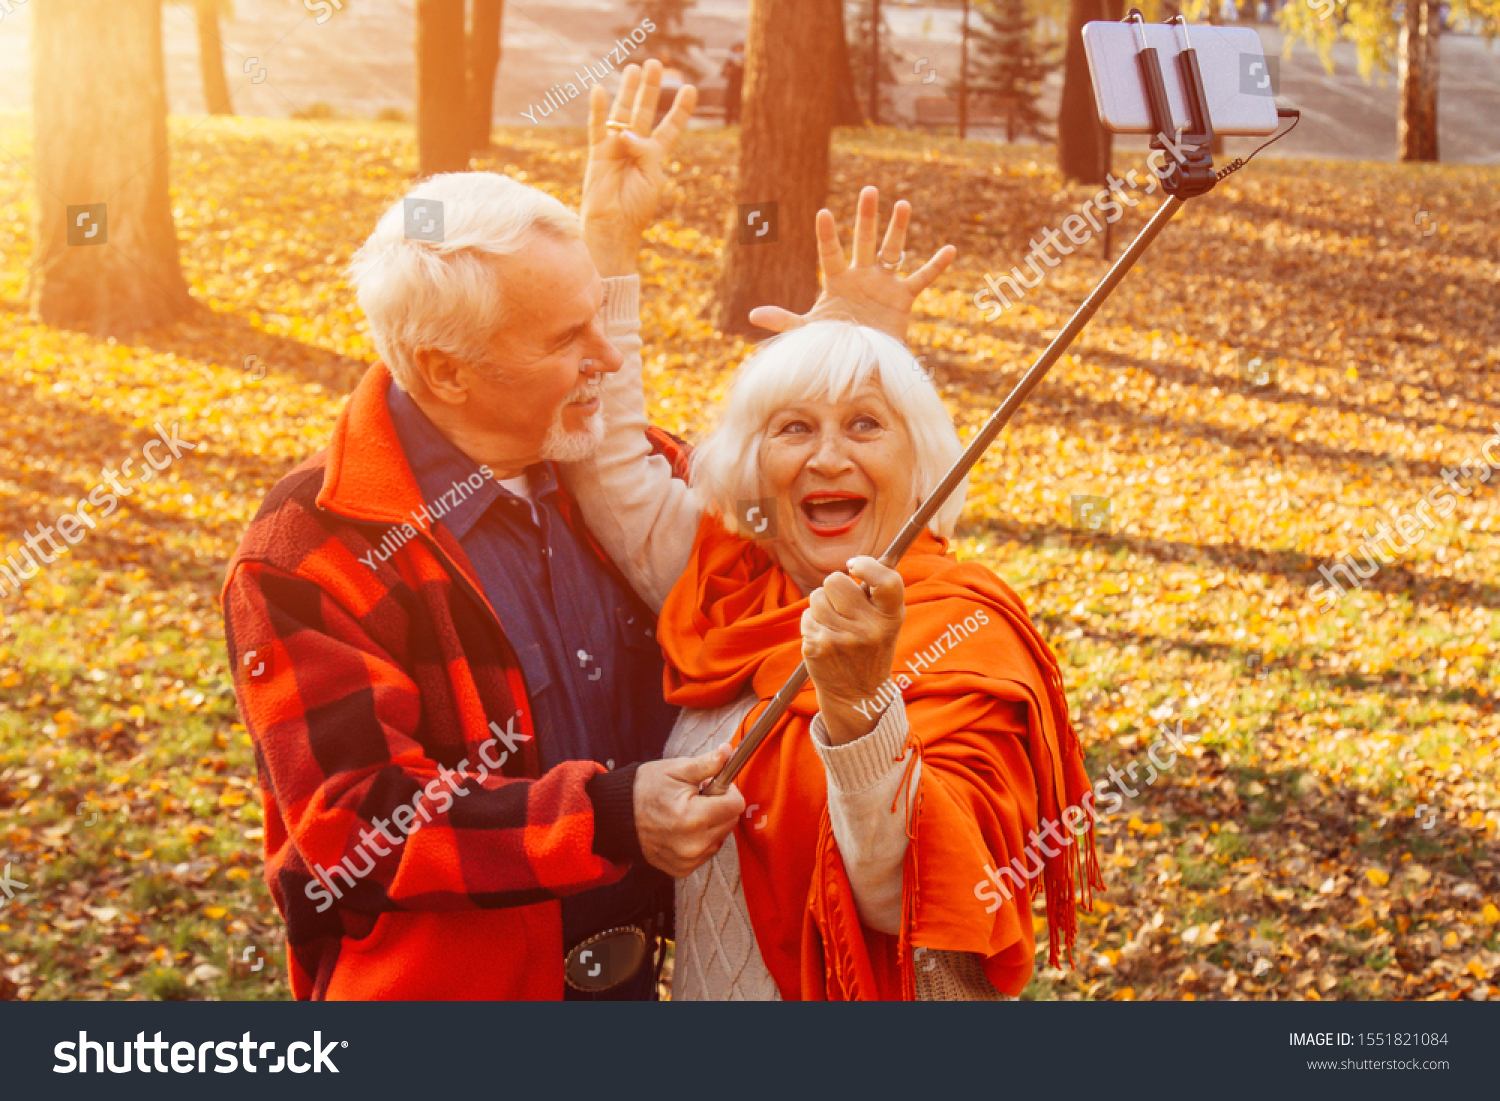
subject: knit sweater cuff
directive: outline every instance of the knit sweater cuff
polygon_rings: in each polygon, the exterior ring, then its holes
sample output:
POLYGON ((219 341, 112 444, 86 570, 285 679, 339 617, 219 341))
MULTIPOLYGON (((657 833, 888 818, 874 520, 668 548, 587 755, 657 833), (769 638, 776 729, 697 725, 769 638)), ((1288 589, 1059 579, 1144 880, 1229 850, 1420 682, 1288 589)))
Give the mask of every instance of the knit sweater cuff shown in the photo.
POLYGON ((904 701, 898 698, 892 702, 870 733, 845 745, 837 746, 829 744, 826 726, 821 714, 815 716, 811 728, 813 744, 824 765, 830 787, 843 794, 855 794, 872 788, 888 779, 891 773, 900 768, 909 731, 904 701))
POLYGON ((586 782, 586 792, 593 805, 595 823, 592 852, 615 863, 643 861, 644 857, 640 846, 634 818, 633 789, 638 764, 631 764, 621 768, 596 774, 586 782))
POLYGON ((604 288, 604 302, 601 313, 604 326, 607 334, 613 336, 639 330, 639 300, 640 276, 634 275, 613 277, 602 280, 604 288))

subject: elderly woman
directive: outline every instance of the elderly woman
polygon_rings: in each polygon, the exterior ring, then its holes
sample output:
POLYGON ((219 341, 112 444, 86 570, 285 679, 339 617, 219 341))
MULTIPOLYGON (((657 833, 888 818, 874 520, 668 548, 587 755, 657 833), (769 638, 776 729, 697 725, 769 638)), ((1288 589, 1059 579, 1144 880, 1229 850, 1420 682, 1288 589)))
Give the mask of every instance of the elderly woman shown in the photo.
MULTIPOLYGON (((665 749, 667 756, 698 755, 740 738, 801 659, 811 680, 737 779, 747 805, 744 820, 710 861, 678 883, 674 999, 979 998, 1019 994, 1033 971, 1031 896, 1035 877, 1045 884, 1054 964, 1060 932, 1071 948, 1075 880, 1097 882, 1092 846, 1092 800, 1055 659, 1012 590, 985 567, 957 562, 947 545, 963 504, 963 489, 955 493, 893 571, 875 561, 961 450, 957 435, 928 374, 899 340, 874 329, 821 317, 838 303, 826 297, 808 319, 768 310, 757 319, 790 330, 766 343, 740 367, 717 425, 697 447, 686 484, 647 450, 638 336, 616 336, 626 365, 603 386, 608 432, 598 453, 568 473, 590 527, 641 596, 660 611, 659 637, 667 659, 667 699, 684 708, 665 749)), ((819 214, 820 248, 829 287, 902 331, 912 300, 952 258, 948 249, 904 281, 872 246, 876 195, 861 195, 853 265, 846 266, 830 213, 819 214)), ((881 251, 900 252, 909 210, 899 203, 881 251)))

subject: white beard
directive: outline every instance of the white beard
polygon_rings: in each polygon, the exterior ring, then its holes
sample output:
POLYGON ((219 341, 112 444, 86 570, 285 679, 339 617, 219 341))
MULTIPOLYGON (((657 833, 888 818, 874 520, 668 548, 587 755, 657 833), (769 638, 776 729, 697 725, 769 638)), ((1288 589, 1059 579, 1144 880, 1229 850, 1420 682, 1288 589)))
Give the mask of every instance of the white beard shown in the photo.
POLYGON ((539 452, 542 459, 561 463, 578 462, 591 456, 603 440, 605 433, 605 423, 603 409, 599 410, 589 416, 580 430, 570 431, 563 426, 566 406, 560 409, 549 427, 539 452))

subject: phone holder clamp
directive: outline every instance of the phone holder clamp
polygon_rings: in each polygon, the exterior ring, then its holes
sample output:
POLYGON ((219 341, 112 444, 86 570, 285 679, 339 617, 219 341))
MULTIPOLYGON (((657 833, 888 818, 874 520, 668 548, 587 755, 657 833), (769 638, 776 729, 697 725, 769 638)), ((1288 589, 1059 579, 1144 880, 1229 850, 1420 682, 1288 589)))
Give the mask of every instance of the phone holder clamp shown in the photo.
POLYGON ((1185 46, 1177 56, 1180 79, 1187 102, 1190 119, 1181 133, 1173 121, 1157 50, 1147 45, 1143 30, 1144 18, 1139 9, 1132 8, 1122 21, 1135 24, 1139 42, 1138 61, 1151 115, 1153 130, 1150 148, 1166 153, 1166 166, 1160 182, 1168 194, 1184 200, 1208 192, 1218 180, 1213 164, 1211 146, 1214 136, 1196 53, 1191 46, 1186 21, 1180 14, 1167 21, 1181 26, 1185 46), (1179 134, 1175 144, 1166 138, 1173 134, 1179 134))

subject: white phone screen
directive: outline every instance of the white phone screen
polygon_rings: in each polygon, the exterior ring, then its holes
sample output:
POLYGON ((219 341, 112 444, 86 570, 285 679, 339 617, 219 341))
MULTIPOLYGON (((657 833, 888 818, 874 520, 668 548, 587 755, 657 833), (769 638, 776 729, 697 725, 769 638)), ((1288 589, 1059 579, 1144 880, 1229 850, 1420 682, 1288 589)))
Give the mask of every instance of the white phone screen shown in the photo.
MULTIPOLYGON (((1137 60, 1139 49, 1138 25, 1148 45, 1156 48, 1174 124, 1178 129, 1190 128, 1191 120, 1176 60, 1183 46, 1183 29, 1175 25, 1098 21, 1086 23, 1082 32, 1101 122, 1111 133, 1148 134, 1153 131, 1146 94, 1137 60)), ((1233 136, 1268 135, 1277 130, 1278 57, 1266 58, 1259 36, 1252 28, 1190 25, 1187 31, 1196 52, 1212 126, 1216 133, 1233 136)))

